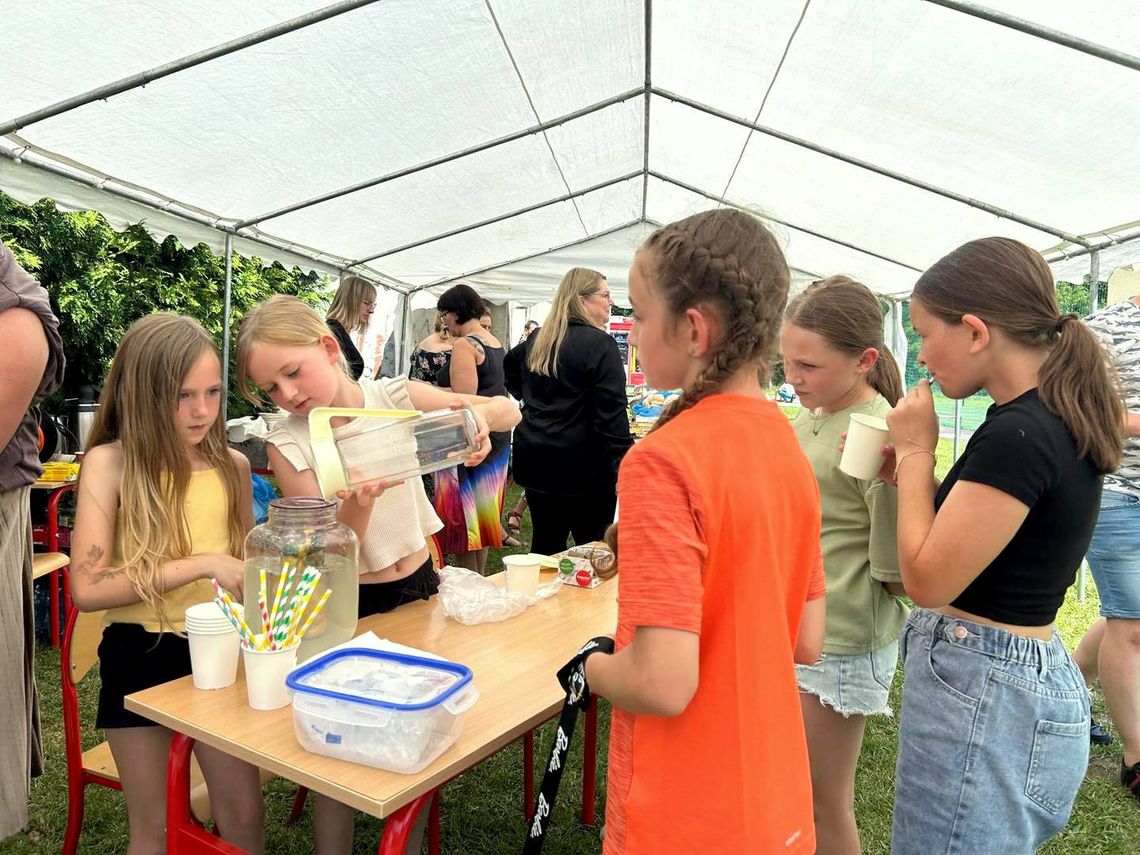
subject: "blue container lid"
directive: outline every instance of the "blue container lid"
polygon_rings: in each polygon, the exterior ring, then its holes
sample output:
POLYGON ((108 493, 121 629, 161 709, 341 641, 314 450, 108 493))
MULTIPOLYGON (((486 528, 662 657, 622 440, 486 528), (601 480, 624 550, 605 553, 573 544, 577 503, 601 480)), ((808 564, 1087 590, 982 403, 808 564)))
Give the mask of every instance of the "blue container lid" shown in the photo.
POLYGON ((294 692, 399 712, 413 712, 433 709, 463 690, 472 680, 472 672, 468 667, 449 661, 389 652, 370 648, 343 648, 318 656, 295 669, 286 677, 286 686, 294 692), (430 700, 417 703, 401 703, 308 684, 313 678, 336 664, 348 658, 369 659, 378 663, 386 663, 420 668, 452 675, 457 679, 430 700))

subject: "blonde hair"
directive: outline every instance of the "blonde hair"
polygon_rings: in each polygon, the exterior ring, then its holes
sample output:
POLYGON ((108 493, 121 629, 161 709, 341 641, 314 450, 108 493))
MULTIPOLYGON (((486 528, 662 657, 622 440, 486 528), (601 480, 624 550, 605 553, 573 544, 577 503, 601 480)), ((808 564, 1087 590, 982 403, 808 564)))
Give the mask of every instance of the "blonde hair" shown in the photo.
POLYGON ((327 312, 327 318, 338 321, 348 331, 364 331, 368 325, 363 315, 362 305, 366 300, 375 304, 377 290, 373 284, 358 276, 348 276, 341 283, 327 312))
POLYGON ((790 272, 776 238, 756 217, 736 209, 719 209, 703 212, 665 226, 652 233, 641 246, 654 273, 651 284, 674 319, 690 308, 703 307, 713 310, 724 327, 718 341, 710 344, 711 361, 654 424, 654 431, 708 395, 715 394, 726 380, 745 367, 754 366, 762 385, 767 383, 776 355, 780 325, 790 285, 790 272))
MULTIPOLYGON (((317 312, 296 297, 285 295, 275 295, 246 313, 242 321, 237 339, 236 352, 237 382, 239 392, 256 406, 265 404, 260 391, 252 382, 248 373, 249 358, 254 347, 260 343, 288 347, 303 347, 319 345, 326 336, 332 338, 331 332, 317 312)), ((347 365, 342 352, 338 363, 341 370, 348 376, 347 365)))
POLYGON ((1050 268, 1040 253, 1015 240, 998 236, 970 241, 936 262, 917 280, 911 297, 946 324, 959 324, 965 314, 973 314, 1024 346, 1047 351, 1038 375, 1038 395, 1045 407, 1063 421, 1076 440, 1079 458, 1089 457, 1099 473, 1106 474, 1116 471, 1122 455, 1125 412, 1116 371, 1098 337, 1073 314, 1061 315, 1050 268))
MULTIPOLYGON (((184 507, 192 468, 172 424, 183 381, 203 353, 219 353, 209 334, 192 318, 163 312, 138 319, 121 339, 106 380, 88 444, 89 449, 118 441, 122 453, 123 467, 116 532, 117 546, 128 576, 141 601, 156 614, 162 627, 169 627, 162 587, 162 564, 191 554, 192 545, 184 507)), ((229 554, 239 558, 243 555, 244 533, 240 511, 241 479, 228 447, 225 424, 220 417, 208 429, 197 449, 218 473, 227 494, 229 554)))
POLYGON ((822 336, 830 348, 857 358, 868 348, 877 349, 878 357, 867 377, 868 384, 888 401, 893 408, 904 395, 901 373, 898 364, 885 344, 883 334, 883 315, 878 299, 867 286, 846 275, 835 275, 813 283, 803 292, 792 298, 785 314, 785 321, 822 336))
POLYGON ((575 266, 564 275, 553 299, 550 313, 530 348, 527 360, 528 367, 533 373, 545 376, 557 377, 557 362, 560 349, 565 339, 571 318, 597 326, 583 311, 580 298, 592 296, 598 292, 605 277, 599 271, 575 266))

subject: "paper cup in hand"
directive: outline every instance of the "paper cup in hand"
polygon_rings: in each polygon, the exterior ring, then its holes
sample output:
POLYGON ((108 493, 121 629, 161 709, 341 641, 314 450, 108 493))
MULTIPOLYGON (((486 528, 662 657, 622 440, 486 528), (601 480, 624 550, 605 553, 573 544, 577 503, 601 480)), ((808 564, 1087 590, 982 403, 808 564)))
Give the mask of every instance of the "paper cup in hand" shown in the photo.
POLYGON ((243 645, 241 649, 244 663, 249 705, 252 709, 263 710, 273 710, 289 705, 290 698, 286 685, 286 677, 296 667, 299 642, 295 642, 287 648, 279 650, 251 650, 243 645))
POLYGON ((857 413, 850 416, 845 445, 839 466, 842 472, 861 480, 872 480, 878 476, 884 462, 883 447, 889 440, 889 430, 885 419, 865 414, 857 413))
POLYGON ((506 588, 508 592, 520 594, 531 600, 536 599, 539 581, 541 558, 535 554, 505 555, 502 560, 503 564, 506 569, 506 588))

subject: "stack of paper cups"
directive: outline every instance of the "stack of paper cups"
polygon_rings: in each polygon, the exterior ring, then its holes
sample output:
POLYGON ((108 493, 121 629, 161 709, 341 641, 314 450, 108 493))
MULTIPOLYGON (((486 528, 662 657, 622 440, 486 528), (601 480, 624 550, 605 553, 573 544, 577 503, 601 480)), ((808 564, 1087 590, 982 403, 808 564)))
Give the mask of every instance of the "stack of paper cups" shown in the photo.
POLYGON ((185 624, 191 658, 193 685, 199 689, 213 689, 224 688, 235 683, 239 656, 239 633, 215 601, 190 606, 185 612, 185 624))

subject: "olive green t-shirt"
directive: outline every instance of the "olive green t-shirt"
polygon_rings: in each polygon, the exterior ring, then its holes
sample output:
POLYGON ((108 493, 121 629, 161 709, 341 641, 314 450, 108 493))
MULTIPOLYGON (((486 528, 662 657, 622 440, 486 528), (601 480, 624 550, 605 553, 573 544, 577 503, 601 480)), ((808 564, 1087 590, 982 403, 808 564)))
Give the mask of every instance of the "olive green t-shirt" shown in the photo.
POLYGON ((839 471, 840 445, 852 412, 885 417, 891 408, 881 395, 872 400, 829 415, 814 416, 805 408, 794 420, 795 433, 817 477, 822 505, 821 543, 827 584, 824 652, 845 655, 866 653, 886 645, 897 638, 909 612, 903 602, 889 593, 883 582, 901 582, 897 553, 897 490, 877 478, 870 481, 859 480, 839 471))

